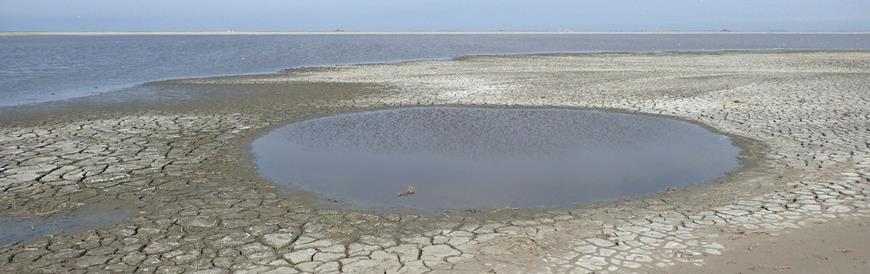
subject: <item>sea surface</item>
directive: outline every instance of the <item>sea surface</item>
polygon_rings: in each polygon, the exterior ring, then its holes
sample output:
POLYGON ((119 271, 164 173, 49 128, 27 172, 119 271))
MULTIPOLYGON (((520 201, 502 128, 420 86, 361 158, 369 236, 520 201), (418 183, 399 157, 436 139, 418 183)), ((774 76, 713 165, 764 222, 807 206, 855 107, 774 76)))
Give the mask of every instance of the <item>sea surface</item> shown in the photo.
POLYGON ((390 62, 427 59, 442 59, 466 55, 495 54, 615 52, 704 51, 729 50, 769 50, 773 49, 806 50, 822 49, 833 50, 870 49, 870 35, 866 34, 585 34, 523 35, 519 34, 407 35, 352 35, 153 35, 131 36, 112 35, 96 36, 0 36, 0 107, 60 100, 119 90, 151 81, 197 77, 278 72, 283 69, 344 64, 390 62))

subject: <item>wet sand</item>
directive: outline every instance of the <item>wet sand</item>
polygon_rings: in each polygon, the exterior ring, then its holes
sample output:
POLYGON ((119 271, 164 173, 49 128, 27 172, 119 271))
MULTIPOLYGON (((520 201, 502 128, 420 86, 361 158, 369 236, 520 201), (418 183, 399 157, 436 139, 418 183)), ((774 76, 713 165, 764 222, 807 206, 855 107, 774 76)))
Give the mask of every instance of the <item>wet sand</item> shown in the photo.
POLYGON ((764 233, 751 233, 740 236, 734 236, 722 243, 729 248, 720 256, 710 256, 705 259, 705 264, 701 266, 685 264, 653 271, 657 273, 866 273, 870 268, 870 234, 868 230, 870 222, 867 218, 859 218, 813 223, 804 228, 793 230, 776 237, 772 237, 764 233))
MULTIPOLYGON (((110 200, 125 200, 133 214, 119 224, 69 235, 58 235, 0 248, 0 266, 4 272, 60 271, 161 271, 346 272, 462 272, 644 272, 696 265, 715 267, 728 259, 745 268, 750 263, 735 253, 741 243, 728 240, 736 235, 759 234, 760 240, 824 238, 825 233, 865 240, 861 229, 815 228, 812 224, 820 220, 867 220, 870 213, 868 182, 870 159, 867 146, 870 114, 870 52, 843 52, 541 55, 505 57, 482 56, 446 61, 427 61, 290 71, 280 74, 169 81, 148 84, 149 96, 119 94, 1 111, 0 216, 33 216, 50 212, 61 215, 74 208, 110 200), (384 214, 338 208, 310 193, 281 191, 253 171, 248 148, 255 137, 289 122, 343 112, 426 105, 545 106, 603 109, 674 117, 702 124, 733 137, 742 148, 744 168, 712 183, 675 192, 622 201, 543 210, 451 211, 437 216, 400 212, 384 214)), ((844 272, 867 265, 843 260, 844 272)), ((817 246, 835 248, 840 241, 827 241, 817 246)))

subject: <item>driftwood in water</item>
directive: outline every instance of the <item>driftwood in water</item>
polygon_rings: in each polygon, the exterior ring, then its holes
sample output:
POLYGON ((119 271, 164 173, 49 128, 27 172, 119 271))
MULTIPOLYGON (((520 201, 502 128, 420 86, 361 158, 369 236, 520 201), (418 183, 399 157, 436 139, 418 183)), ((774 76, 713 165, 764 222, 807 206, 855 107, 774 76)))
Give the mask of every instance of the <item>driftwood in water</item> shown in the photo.
POLYGON ((415 188, 412 186, 408 186, 408 188, 403 192, 396 194, 401 197, 414 195, 416 192, 415 188))

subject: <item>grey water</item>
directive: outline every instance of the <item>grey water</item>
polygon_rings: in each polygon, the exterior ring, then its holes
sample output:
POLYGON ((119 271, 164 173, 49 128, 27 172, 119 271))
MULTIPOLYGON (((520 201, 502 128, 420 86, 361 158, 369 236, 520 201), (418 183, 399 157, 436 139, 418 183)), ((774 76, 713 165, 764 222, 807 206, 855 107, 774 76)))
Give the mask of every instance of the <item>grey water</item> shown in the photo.
POLYGON ((490 54, 616 52, 700 51, 709 50, 762 50, 775 49, 808 50, 818 49, 841 50, 870 49, 870 35, 864 34, 589 34, 527 35, 508 34, 504 35, 233 35, 208 36, 204 35, 82 36, 0 36, 0 107, 61 100, 120 90, 150 81, 194 77, 278 72, 282 69, 343 64, 387 62, 426 59, 441 59, 465 55, 490 54))
POLYGON ((82 231, 99 228, 120 222, 130 214, 130 210, 122 208, 103 208, 104 206, 90 205, 68 212, 40 218, 34 217, 28 218, 6 217, 0 218, 0 247, 17 243, 25 243, 31 240, 61 233, 72 234, 82 231))
POLYGON ((557 207, 641 196, 708 182, 740 168, 738 157, 740 151, 730 139, 688 122, 660 117, 589 110, 504 108, 418 107, 335 115, 293 123, 273 130, 251 143, 258 173, 283 187, 316 193, 327 199, 363 209, 388 210, 405 208, 429 211, 450 209, 533 208, 557 207), (414 195, 400 196, 409 186, 416 188, 414 195))

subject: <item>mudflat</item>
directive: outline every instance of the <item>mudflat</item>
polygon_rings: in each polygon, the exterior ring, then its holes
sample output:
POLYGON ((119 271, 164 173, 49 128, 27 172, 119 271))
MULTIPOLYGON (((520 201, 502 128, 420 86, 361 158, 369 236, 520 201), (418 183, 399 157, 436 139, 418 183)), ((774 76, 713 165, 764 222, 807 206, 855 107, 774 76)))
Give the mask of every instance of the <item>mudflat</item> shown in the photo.
MULTIPOLYGON (((756 267, 797 271, 802 256, 779 256, 777 238, 789 243, 812 240, 814 248, 867 254, 870 244, 841 247, 844 239, 865 240, 867 231, 852 228, 870 217, 870 139, 870 53, 857 51, 831 52, 746 52, 500 56, 475 56, 446 61, 425 61, 298 70, 278 74, 166 81, 146 84, 153 96, 123 94, 4 109, 0 114, 0 217, 5 218, 34 218, 62 216, 85 206, 111 203, 132 213, 115 224, 75 233, 23 240, 0 248, 1 272, 67 271, 254 272, 529 272, 667 272, 672 269, 705 272, 756 267), (248 147, 255 138, 272 129, 294 121, 346 112, 428 105, 447 106, 537 106, 596 109, 667 116, 696 123, 730 136, 743 150, 740 157, 743 168, 707 184, 634 199, 547 209, 509 209, 448 211, 436 215, 410 212, 377 213, 339 207, 310 193, 280 189, 256 174, 248 147), (740 238, 756 238, 760 257, 745 261, 740 238)), ((826 272, 866 270, 866 261, 844 259, 826 272)))

